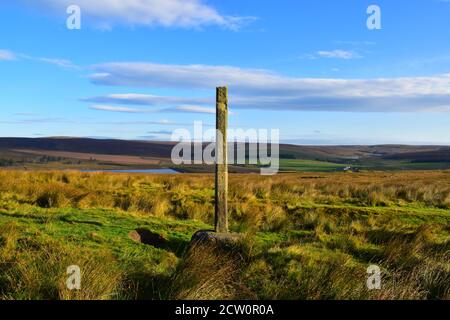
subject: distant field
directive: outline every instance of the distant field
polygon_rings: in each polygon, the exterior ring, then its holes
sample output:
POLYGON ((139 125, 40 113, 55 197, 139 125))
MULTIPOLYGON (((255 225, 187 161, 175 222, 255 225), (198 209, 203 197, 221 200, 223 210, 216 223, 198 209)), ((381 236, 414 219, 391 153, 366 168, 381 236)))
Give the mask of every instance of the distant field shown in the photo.
MULTIPOLYGON (((188 250, 190 238, 197 230, 212 229, 214 206, 214 178, 209 174, 157 175, 0 170, 0 299, 450 299, 450 171, 331 173, 287 173, 269 177, 245 174, 231 174, 230 179, 229 204, 231 229, 244 235, 242 241, 231 251, 226 252, 209 247, 198 247, 188 250), (81 291, 69 291, 65 286, 67 266, 76 264, 83 270, 83 286, 81 291), (374 264, 382 270, 382 290, 367 290, 367 267, 374 264), (136 241, 138 231, 147 235, 147 243, 136 241)), ((306 162, 304 166, 319 167, 324 163, 306 162)))
POLYGON ((347 166, 347 165, 328 162, 309 160, 300 160, 280 159, 280 169, 286 171, 293 171, 316 172, 325 172, 341 170, 347 166))
POLYGON ((290 159, 280 159, 280 169, 283 171, 316 172, 326 172, 341 171, 347 167, 356 168, 360 170, 377 170, 381 171, 410 170, 445 170, 450 169, 450 162, 429 162, 421 163, 396 160, 390 160, 368 159, 364 161, 356 162, 350 162, 347 164, 310 160, 290 159))
POLYGON ((450 162, 416 162, 412 161, 398 160, 368 159, 358 164, 353 165, 366 170, 387 170, 391 171, 400 170, 446 170, 450 169, 450 162))

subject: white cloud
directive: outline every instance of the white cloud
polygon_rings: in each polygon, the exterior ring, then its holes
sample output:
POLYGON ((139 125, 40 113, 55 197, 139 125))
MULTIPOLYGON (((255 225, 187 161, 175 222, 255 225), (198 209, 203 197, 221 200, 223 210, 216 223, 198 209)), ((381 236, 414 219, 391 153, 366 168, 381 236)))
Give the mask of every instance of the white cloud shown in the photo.
POLYGON ((214 98, 195 98, 175 97, 161 96, 146 94, 127 93, 125 94, 112 94, 104 96, 91 97, 82 99, 80 101, 99 103, 127 104, 136 105, 140 105, 153 106, 158 105, 189 104, 209 104, 214 103, 214 98))
POLYGON ((79 69, 79 67, 69 60, 64 59, 46 58, 30 58, 38 61, 43 62, 55 65, 63 68, 74 69, 79 69))
POLYGON ((200 0, 76 0, 35 0, 31 3, 40 7, 44 6, 50 9, 60 12, 64 12, 69 5, 77 4, 81 9, 82 17, 86 17, 95 22, 97 25, 107 29, 117 24, 133 25, 175 27, 192 28, 210 25, 215 25, 235 30, 240 28, 244 24, 255 19, 251 17, 245 17, 227 16, 220 13, 213 7, 204 3, 200 0))
POLYGON ((89 107, 91 110, 104 111, 124 113, 137 113, 141 114, 148 113, 198 113, 211 114, 215 114, 215 109, 213 108, 204 107, 191 105, 185 105, 166 108, 154 109, 140 109, 120 106, 104 105, 93 105, 89 107))
POLYGON ((57 123, 67 123, 67 124, 71 123, 75 123, 75 121, 63 118, 32 118, 28 119, 24 119, 9 121, 0 121, 0 123, 9 124, 38 124, 57 123))
POLYGON ((376 45, 376 42, 370 41, 358 41, 352 40, 354 41, 344 40, 337 40, 333 43, 340 45, 349 45, 355 47, 372 46, 376 45))
MULTIPOLYGON (((337 111, 362 112, 401 112, 434 111, 445 112, 450 111, 450 74, 422 77, 382 78, 374 79, 336 79, 287 77, 265 70, 245 69, 227 66, 189 65, 168 65, 149 63, 127 62, 129 63, 108 63, 94 66, 95 73, 90 76, 92 82, 99 85, 120 86, 146 88, 197 89, 210 92, 217 86, 228 85, 230 89, 230 101, 233 108, 250 109, 337 111)), ((122 96, 118 98, 131 101, 144 103, 149 97, 139 96, 122 96)), ((181 99, 165 97, 166 101, 181 99)), ((207 101, 206 97, 200 100, 207 101)), ((191 103, 184 101, 187 105, 191 103)))
POLYGON ((319 51, 318 50, 317 55, 324 58, 333 58, 349 60, 350 59, 360 58, 361 56, 357 53, 352 51, 340 50, 333 50, 331 51, 319 51))
POLYGON ((338 49, 334 50, 326 51, 324 50, 318 51, 315 53, 311 53, 303 54, 299 56, 299 59, 302 59, 315 60, 323 58, 330 59, 339 59, 348 60, 362 58, 361 54, 355 51, 351 50, 343 50, 338 49))
POLYGON ((125 113, 142 113, 149 112, 144 110, 139 109, 124 107, 117 106, 103 105, 93 105, 89 107, 89 108, 93 110, 104 111, 118 112, 125 113))
MULTIPOLYGON (((164 119, 163 120, 149 121, 129 121, 109 122, 99 122, 99 124, 113 125, 136 126, 147 126, 151 125, 172 126, 192 126, 192 123, 180 123, 171 121, 164 119)), ((214 126, 210 124, 205 124, 203 125, 210 126, 214 126)))
POLYGON ((0 60, 26 60, 45 63, 55 65, 59 67, 70 69, 80 69, 82 68, 76 65, 71 61, 66 59, 53 58, 41 57, 36 57, 21 53, 16 54, 11 51, 7 50, 0 50, 0 60))
POLYGON ((159 130, 155 131, 151 131, 147 132, 147 134, 151 134, 166 135, 171 135, 172 133, 172 131, 168 130, 159 130))
POLYGON ((216 112, 214 108, 211 108, 205 107, 190 105, 182 105, 184 106, 179 106, 172 109, 167 109, 167 111, 173 110, 173 112, 179 112, 192 113, 196 113, 215 114, 216 112))
POLYGON ((4 49, 0 49, 0 61, 4 60, 5 61, 9 61, 16 60, 16 56, 12 51, 4 49))

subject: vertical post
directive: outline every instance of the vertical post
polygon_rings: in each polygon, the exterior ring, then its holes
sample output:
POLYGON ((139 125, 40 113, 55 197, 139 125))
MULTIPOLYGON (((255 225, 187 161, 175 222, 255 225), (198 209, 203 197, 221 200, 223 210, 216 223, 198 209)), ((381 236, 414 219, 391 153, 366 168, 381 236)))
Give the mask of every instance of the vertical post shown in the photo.
POLYGON ((216 90, 216 151, 215 149, 216 157, 215 180, 215 231, 219 233, 228 233, 228 213, 227 209, 228 191, 228 166, 227 143, 228 108, 228 91, 227 87, 218 87, 216 90))

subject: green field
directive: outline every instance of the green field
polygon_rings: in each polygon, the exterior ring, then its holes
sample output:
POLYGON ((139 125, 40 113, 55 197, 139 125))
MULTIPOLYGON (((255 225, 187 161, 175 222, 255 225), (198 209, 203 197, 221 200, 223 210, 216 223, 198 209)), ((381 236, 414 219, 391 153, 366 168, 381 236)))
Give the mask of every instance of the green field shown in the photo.
POLYGON ((285 171, 314 172, 326 172, 343 171, 344 168, 349 166, 353 168, 358 168, 359 170, 382 171, 411 170, 445 170, 450 169, 450 162, 416 162, 395 160, 365 159, 361 161, 348 161, 345 163, 337 163, 324 161, 293 159, 280 159, 280 170, 285 171))
POLYGON ((231 175, 230 180, 230 228, 244 236, 234 248, 226 250, 200 246, 189 249, 191 236, 198 230, 211 229, 213 220, 213 177, 209 175, 166 176, 83 173, 0 171, 0 299, 359 299, 450 299, 450 172, 363 173, 355 175, 340 173, 306 174, 284 174, 273 177, 262 177, 255 175, 231 175), (82 270, 82 288, 78 291, 70 291, 65 287, 66 267, 77 264, 82 270), (382 290, 367 290, 367 266, 377 264, 383 273, 382 290), (147 244, 134 241, 130 235, 137 230, 146 230, 159 239, 147 244))
POLYGON ((348 165, 322 161, 308 160, 286 159, 280 159, 280 169, 284 171, 292 171, 315 172, 328 172, 342 170, 348 165))

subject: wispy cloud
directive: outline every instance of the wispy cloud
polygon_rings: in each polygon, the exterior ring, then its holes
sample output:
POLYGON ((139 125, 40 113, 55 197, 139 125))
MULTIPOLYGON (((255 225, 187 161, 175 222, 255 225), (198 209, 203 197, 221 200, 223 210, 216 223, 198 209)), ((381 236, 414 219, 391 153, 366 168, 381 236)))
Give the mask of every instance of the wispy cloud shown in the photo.
POLYGON ((160 130, 156 131, 151 131, 147 132, 147 134, 151 134, 164 135, 171 135, 172 133, 172 131, 168 130, 160 130))
POLYGON ((58 118, 54 117, 56 118, 33 118, 16 120, 2 121, 0 121, 0 123, 9 124, 38 124, 59 123, 75 123, 75 121, 66 119, 64 118, 58 118))
POLYGON ((82 69, 81 67, 75 64, 71 61, 66 59, 56 58, 40 57, 36 57, 25 54, 20 54, 17 56, 23 59, 39 62, 40 62, 57 66, 62 68, 71 69, 78 69, 76 70, 82 69))
POLYGON ((193 104, 197 105, 200 104, 209 104, 214 103, 214 98, 200 98, 180 97, 162 96, 146 94, 127 93, 125 94, 112 94, 104 96, 90 97, 81 99, 81 101, 87 102, 102 103, 125 104, 151 106, 163 105, 184 104, 190 105, 193 104))
POLYGON ((52 64, 63 68, 74 69, 80 69, 80 67, 74 64, 72 61, 64 59, 46 58, 34 58, 35 60, 40 61, 46 63, 52 64))
POLYGON ((91 81, 98 85, 150 88, 165 88, 210 90, 217 86, 228 85, 230 89, 230 101, 233 108, 250 109, 327 111, 367 112, 404 112, 433 111, 446 112, 450 111, 450 74, 444 74, 426 77, 414 77, 363 79, 298 78, 285 76, 265 70, 255 69, 246 69, 228 66, 188 65, 167 65, 151 63, 127 62, 123 63, 108 63, 94 66, 95 73, 90 76, 91 81))
POLYGON ((17 59, 17 58, 14 52, 11 51, 6 49, 0 49, 0 61, 12 61, 17 59))
POLYGON ((165 119, 161 119, 163 120, 153 120, 131 121, 125 121, 103 122, 99 122, 98 124, 110 125, 139 126, 148 126, 152 125, 165 126, 192 126, 192 123, 180 123, 165 119))
POLYGON ((355 51, 351 50, 345 50, 335 49, 337 50, 332 50, 328 51, 324 50, 317 51, 316 53, 309 53, 300 55, 298 58, 301 59, 315 60, 324 58, 329 59, 338 59, 349 60, 353 59, 362 58, 361 54, 355 51))
POLYGON ((165 109, 166 112, 186 113, 198 113, 211 114, 215 114, 216 112, 214 108, 203 107, 199 106, 189 105, 182 105, 184 106, 179 106, 172 108, 165 109))
POLYGON ((177 27, 186 28, 196 28, 210 25, 214 25, 234 30, 237 30, 246 24, 254 20, 254 17, 229 16, 219 13, 215 8, 201 0, 79 0, 74 2, 73 0, 38 0, 30 1, 22 0, 23 3, 38 6, 42 9, 47 9, 60 12, 64 12, 67 7, 75 3, 81 7, 83 16, 88 19, 97 26, 105 29, 109 29, 116 25, 177 27))
POLYGON ((104 111, 116 112, 125 113, 148 113, 149 111, 150 110, 146 110, 131 108, 118 106, 102 105, 93 105, 89 107, 89 108, 93 110, 104 111))
POLYGON ((65 59, 54 58, 42 57, 37 57, 31 56, 27 54, 21 53, 16 53, 10 50, 4 49, 0 49, 0 61, 3 60, 11 61, 16 60, 27 60, 55 65, 59 67, 70 69, 81 69, 81 67, 76 65, 72 61, 65 59))
POLYGON ((92 111, 93 110, 124 113, 136 113, 140 114, 149 113, 198 113, 211 114, 215 114, 215 109, 206 107, 191 105, 185 105, 165 108, 153 109, 142 109, 126 107, 122 106, 102 105, 93 105, 89 107, 92 111))
POLYGON ((363 41, 347 40, 337 40, 332 43, 334 43, 340 45, 347 45, 355 47, 373 46, 376 45, 376 42, 364 40, 363 41))
POLYGON ((38 118, 26 119, 20 120, 20 122, 25 123, 75 123, 75 121, 63 118, 59 118, 55 117, 56 118, 38 118))
POLYGON ((336 49, 338 50, 326 51, 318 51, 317 54, 319 57, 328 58, 332 58, 349 60, 350 59, 361 58, 361 55, 353 51, 342 50, 336 49))
POLYGON ((156 130, 154 131, 150 131, 148 132, 144 135, 137 137, 138 139, 145 140, 170 140, 170 138, 173 132, 169 130, 156 130))

